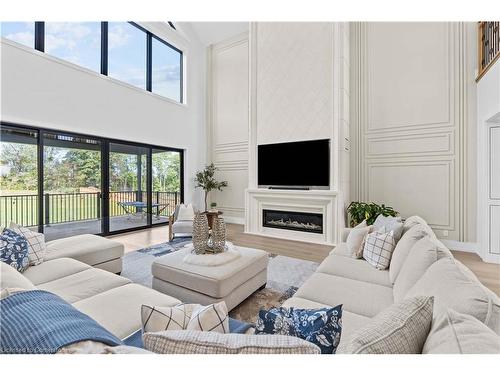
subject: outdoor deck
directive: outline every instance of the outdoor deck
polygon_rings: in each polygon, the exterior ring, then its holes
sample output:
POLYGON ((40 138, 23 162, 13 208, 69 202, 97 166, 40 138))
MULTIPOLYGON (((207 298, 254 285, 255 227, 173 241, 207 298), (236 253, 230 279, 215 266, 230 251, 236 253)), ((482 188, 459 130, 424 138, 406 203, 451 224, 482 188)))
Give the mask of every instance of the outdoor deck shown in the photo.
MULTIPOLYGON (((101 232, 101 220, 85 220, 81 221, 77 221, 54 224, 49 225, 44 228, 45 237, 47 241, 71 236, 81 234, 95 234, 101 232)), ((123 216, 110 217, 110 230, 115 231, 138 227, 146 225, 146 218, 142 219, 141 215, 123 215, 123 216)), ((157 217, 153 214, 152 221, 153 224, 168 222, 168 217, 164 216, 157 217)))

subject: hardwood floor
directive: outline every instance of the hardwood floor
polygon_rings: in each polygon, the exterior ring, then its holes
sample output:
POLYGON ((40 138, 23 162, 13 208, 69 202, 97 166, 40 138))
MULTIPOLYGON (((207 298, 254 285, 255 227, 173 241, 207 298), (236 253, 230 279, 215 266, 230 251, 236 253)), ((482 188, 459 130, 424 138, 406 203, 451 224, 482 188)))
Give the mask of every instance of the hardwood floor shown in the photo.
MULTIPOLYGON (((328 255, 332 248, 328 246, 307 243, 267 237, 245 234, 242 225, 227 224, 227 238, 236 245, 261 249, 277 254, 311 261, 320 262, 328 255)), ((496 264, 484 263, 477 254, 463 252, 453 251, 454 256, 472 270, 482 283, 498 295, 500 295, 500 265, 496 264)), ((112 238, 124 244, 126 253, 137 250, 141 248, 168 241, 168 226, 162 226, 150 229, 124 234, 112 236, 112 238)))

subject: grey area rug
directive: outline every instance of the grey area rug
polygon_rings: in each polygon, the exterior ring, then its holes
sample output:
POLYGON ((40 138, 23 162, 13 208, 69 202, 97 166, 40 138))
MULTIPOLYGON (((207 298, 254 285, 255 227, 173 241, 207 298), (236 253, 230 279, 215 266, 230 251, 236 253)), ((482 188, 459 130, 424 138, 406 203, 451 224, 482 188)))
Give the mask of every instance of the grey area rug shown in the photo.
MULTIPOLYGON (((272 307, 279 306, 287 299, 293 296, 296 291, 314 272, 318 266, 317 263, 269 253, 268 278, 266 288, 255 292, 229 313, 232 318, 252 323, 255 323, 258 313, 262 309, 268 309, 272 307)), ((123 269, 121 275, 137 283, 150 287, 152 284, 151 265, 156 258, 178 250, 185 246, 187 243, 191 242, 191 238, 177 238, 170 242, 163 243, 142 249, 126 254, 123 259, 123 269)))

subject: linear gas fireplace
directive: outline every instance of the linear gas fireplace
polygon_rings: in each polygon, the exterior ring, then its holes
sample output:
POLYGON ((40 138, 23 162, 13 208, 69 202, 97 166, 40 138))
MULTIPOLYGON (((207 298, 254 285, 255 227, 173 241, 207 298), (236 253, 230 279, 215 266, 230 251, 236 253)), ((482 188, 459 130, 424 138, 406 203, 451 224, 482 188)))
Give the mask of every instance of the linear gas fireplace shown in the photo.
POLYGON ((263 209, 263 227, 274 228, 299 231, 322 234, 323 232, 323 214, 314 213, 296 212, 263 209))

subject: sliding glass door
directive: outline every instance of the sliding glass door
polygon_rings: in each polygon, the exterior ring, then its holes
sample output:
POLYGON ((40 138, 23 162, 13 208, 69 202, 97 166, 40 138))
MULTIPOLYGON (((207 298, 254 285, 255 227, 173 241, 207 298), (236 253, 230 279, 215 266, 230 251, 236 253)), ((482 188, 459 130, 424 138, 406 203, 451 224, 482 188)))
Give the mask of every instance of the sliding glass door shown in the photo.
POLYGON ((165 225, 177 205, 183 201, 183 150, 78 134, 18 125, 1 123, 0 154, 0 226, 8 226, 12 222, 43 232, 49 240, 81 234, 100 234, 105 235, 150 227, 154 225, 165 225))
POLYGON ((39 184, 38 161, 38 133, 35 131, 6 126, 1 126, 0 171, 0 226, 7 227, 13 222, 30 228, 38 231, 39 219, 39 184))
POLYGON ((153 148, 152 153, 152 178, 153 192, 152 196, 153 206, 153 215, 152 220, 153 224, 158 223, 163 223, 168 222, 169 215, 174 211, 176 206, 181 200, 181 177, 182 173, 181 162, 181 153, 178 151, 168 151, 153 148))
POLYGON ((150 150, 149 148, 122 143, 109 142, 109 228, 110 232, 119 231, 132 228, 144 227, 149 225, 151 209, 148 204, 150 191, 148 182, 149 168, 148 157, 150 150))
POLYGON ((44 232, 47 240, 85 233, 96 234, 102 233, 102 206, 101 183, 102 179, 101 166, 102 151, 101 141, 87 137, 75 136, 62 133, 43 132, 43 157, 44 175, 43 182, 44 232))

